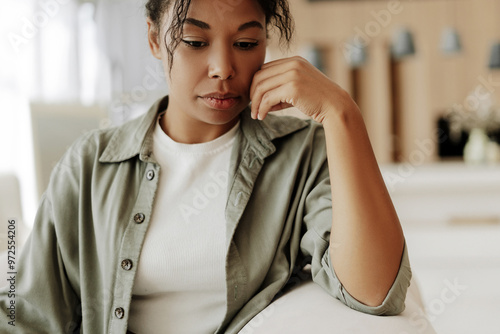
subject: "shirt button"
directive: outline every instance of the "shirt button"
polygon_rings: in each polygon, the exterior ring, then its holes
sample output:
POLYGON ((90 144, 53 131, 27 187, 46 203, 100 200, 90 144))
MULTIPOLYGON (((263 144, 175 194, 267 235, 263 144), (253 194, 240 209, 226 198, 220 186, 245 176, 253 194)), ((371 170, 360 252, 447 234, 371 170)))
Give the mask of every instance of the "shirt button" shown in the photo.
POLYGON ((119 307, 115 309, 114 313, 116 317, 116 318, 121 319, 124 317, 124 312, 125 312, 123 308, 119 307))
POLYGON ((138 224, 139 224, 143 223, 145 219, 145 215, 142 213, 137 213, 134 217, 134 221, 138 224))
POLYGON ((150 181, 154 179, 155 175, 154 171, 153 170, 149 170, 147 173, 147 175, 146 175, 148 180, 150 180, 150 181))
POLYGON ((130 259, 126 259, 122 261, 121 264, 122 269, 126 270, 127 271, 131 270, 133 265, 132 261, 130 259))

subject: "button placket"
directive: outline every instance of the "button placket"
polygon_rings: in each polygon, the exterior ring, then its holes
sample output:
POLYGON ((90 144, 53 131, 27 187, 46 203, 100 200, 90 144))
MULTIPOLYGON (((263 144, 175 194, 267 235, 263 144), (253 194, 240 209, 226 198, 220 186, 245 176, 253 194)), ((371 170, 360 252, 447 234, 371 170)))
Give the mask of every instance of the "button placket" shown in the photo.
POLYGON ((125 229, 119 253, 115 263, 118 262, 118 267, 116 270, 116 283, 114 289, 114 298, 113 305, 116 307, 111 309, 111 316, 114 321, 111 322, 111 332, 120 332, 126 324, 125 322, 128 317, 127 310, 123 306, 128 305, 127 296, 130 296, 133 288, 133 282, 136 270, 134 261, 138 261, 138 251, 143 240, 144 234, 137 232, 145 230, 151 214, 148 204, 153 200, 157 185, 159 169, 150 164, 142 175, 141 184, 138 191, 134 207, 130 213, 128 224, 132 224, 129 228, 125 229))

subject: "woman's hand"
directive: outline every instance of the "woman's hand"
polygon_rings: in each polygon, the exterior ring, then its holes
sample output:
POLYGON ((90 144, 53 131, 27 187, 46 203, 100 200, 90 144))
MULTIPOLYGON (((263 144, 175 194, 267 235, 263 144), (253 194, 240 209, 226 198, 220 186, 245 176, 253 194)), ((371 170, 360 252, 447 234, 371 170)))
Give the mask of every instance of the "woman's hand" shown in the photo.
POLYGON ((318 122, 323 123, 326 118, 334 113, 345 112, 359 109, 346 91, 332 81, 302 57, 292 57, 277 60, 264 64, 261 69, 255 75, 250 90, 252 118, 263 120, 270 111, 276 111, 294 106, 303 113, 318 122))

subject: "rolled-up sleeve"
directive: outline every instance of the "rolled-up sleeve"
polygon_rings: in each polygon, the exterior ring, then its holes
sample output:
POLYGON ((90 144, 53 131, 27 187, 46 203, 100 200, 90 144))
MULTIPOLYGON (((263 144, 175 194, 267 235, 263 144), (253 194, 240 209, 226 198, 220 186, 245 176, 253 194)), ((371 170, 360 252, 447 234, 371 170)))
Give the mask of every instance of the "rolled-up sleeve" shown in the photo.
MULTIPOLYGON (((411 272, 406 243, 405 243, 398 273, 382 304, 375 307, 365 305, 350 295, 336 276, 330 257, 330 234, 332 218, 332 209, 331 192, 327 166, 324 162, 315 180, 319 180, 307 195, 305 215, 303 219, 304 231, 300 244, 300 248, 303 255, 311 258, 311 272, 313 280, 330 294, 351 308, 366 313, 376 315, 395 315, 401 313, 405 307, 406 292, 410 284, 411 272)), ((372 279, 367 276, 366 280, 372 279)))
POLYGON ((399 270, 395 280, 381 305, 374 307, 368 306, 360 302, 350 295, 346 289, 342 285, 336 276, 333 268, 331 264, 329 248, 325 252, 321 264, 325 270, 324 274, 317 275, 316 280, 322 287, 321 281, 327 278, 330 282, 334 282, 335 296, 348 306, 356 310, 366 313, 376 315, 396 315, 405 310, 405 303, 406 293, 410 283, 411 275, 411 271, 408 257, 407 248, 405 243, 399 270), (325 275, 328 277, 323 277, 320 275, 325 275))

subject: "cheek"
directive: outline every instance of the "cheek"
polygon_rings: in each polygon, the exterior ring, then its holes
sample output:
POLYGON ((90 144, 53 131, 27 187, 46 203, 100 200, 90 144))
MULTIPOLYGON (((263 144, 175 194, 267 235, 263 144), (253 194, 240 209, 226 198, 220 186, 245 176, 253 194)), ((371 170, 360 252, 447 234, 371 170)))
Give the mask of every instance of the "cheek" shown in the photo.
POLYGON ((260 53, 252 57, 251 61, 248 62, 249 65, 248 66, 254 73, 260 69, 264 62, 265 58, 265 54, 260 54, 260 53))
POLYGON ((194 62, 187 57, 179 54, 176 54, 170 74, 169 82, 172 88, 193 88, 198 80, 200 76, 200 72, 201 70, 199 66, 192 66, 197 62, 194 62))
POLYGON ((264 62, 265 58, 265 53, 263 54, 259 53, 259 54, 252 55, 252 57, 245 57, 242 61, 243 71, 245 74, 246 80, 248 84, 249 85, 250 85, 256 72, 260 69, 264 62))

